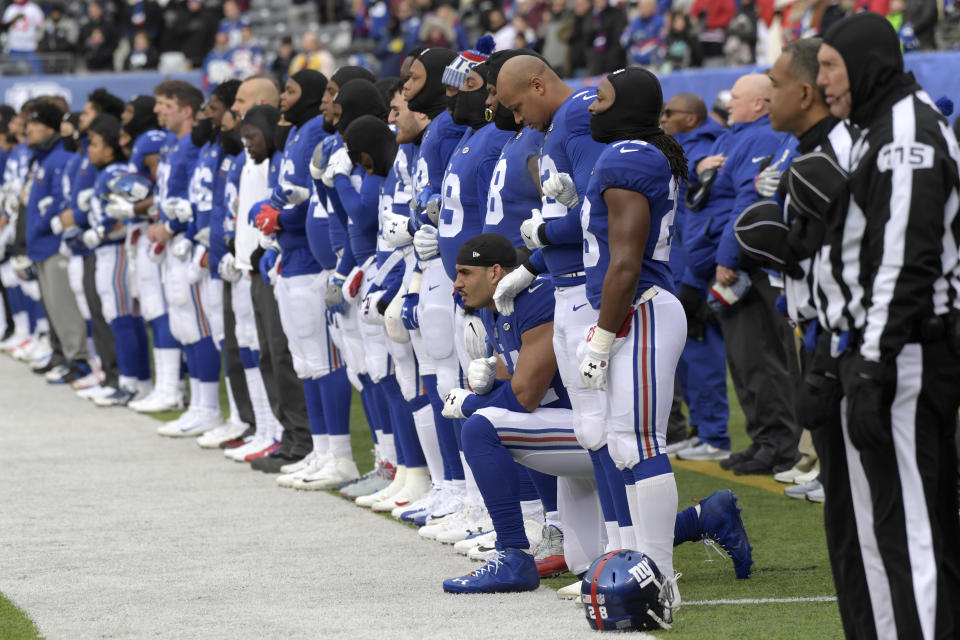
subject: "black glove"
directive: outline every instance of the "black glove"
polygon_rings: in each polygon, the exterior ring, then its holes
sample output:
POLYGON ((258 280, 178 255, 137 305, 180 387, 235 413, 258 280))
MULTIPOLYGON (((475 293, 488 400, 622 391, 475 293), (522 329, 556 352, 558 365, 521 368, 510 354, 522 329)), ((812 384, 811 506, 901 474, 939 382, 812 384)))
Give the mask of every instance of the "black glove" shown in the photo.
POLYGON ((856 355, 852 364, 850 385, 845 389, 847 400, 847 423, 849 436, 852 444, 859 450, 878 450, 892 447, 892 428, 890 412, 896 388, 896 372, 894 363, 872 362, 864 360, 860 355, 856 355))
POLYGON ((830 349, 831 335, 827 333, 821 335, 811 356, 798 387, 795 402, 798 421, 802 427, 811 430, 840 426, 840 405, 843 393, 839 375, 839 359, 831 356, 830 349))
POLYGON ((684 284, 681 288, 678 294, 678 298, 684 310, 687 320, 687 333, 688 337, 699 341, 704 339, 705 330, 702 318, 701 306, 704 306, 704 296, 698 288, 684 284))
POLYGON ((388 301, 385 296, 381 296, 378 300, 376 306, 377 311, 381 316, 385 315, 385 312, 391 301, 388 301))

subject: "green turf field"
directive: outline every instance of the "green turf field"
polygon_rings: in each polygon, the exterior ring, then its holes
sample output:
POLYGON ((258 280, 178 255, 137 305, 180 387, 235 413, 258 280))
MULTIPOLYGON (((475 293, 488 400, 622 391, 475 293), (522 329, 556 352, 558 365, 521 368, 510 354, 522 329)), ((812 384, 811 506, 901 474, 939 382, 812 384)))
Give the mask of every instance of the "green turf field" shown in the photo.
MULTIPOLYGON (((737 477, 720 469, 716 463, 679 463, 675 465, 681 510, 719 489, 730 488, 739 496, 743 519, 754 548, 754 574, 747 580, 735 580, 731 561, 712 552, 709 561, 705 546, 699 543, 687 543, 676 549, 675 568, 683 574, 679 584, 685 605, 677 614, 673 632, 657 632, 659 637, 730 639, 752 638, 778 640, 816 638, 824 640, 843 637, 836 601, 712 604, 695 604, 702 601, 810 598, 831 597, 835 595, 824 539, 822 506, 816 504, 783 498, 781 485, 766 477, 737 477)), ((351 407, 351 426, 354 454, 361 471, 372 468, 372 440, 357 396, 351 407)), ((0 639, 37 638, 37 632, 28 618, 0 595, 0 639)), ((731 435, 735 451, 748 445, 742 412, 730 387, 731 417, 731 435)), ((556 588, 570 584, 575 578, 569 574, 543 581, 545 585, 556 588)), ((156 416, 165 420, 175 419, 179 411, 156 416)), ((226 392, 221 387, 221 404, 227 412, 226 392)), ((453 553, 452 549, 438 547, 438 553, 453 553)))

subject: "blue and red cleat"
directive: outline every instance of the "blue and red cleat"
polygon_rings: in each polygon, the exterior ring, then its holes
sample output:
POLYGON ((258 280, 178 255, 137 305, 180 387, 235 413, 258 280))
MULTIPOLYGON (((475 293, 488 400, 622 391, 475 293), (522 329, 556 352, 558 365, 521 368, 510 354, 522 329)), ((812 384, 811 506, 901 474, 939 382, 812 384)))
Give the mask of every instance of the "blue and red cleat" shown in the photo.
POLYGON ((539 587, 540 577, 533 556, 528 552, 518 549, 504 549, 499 551, 495 557, 482 567, 462 577, 448 579, 443 582, 443 590, 448 593, 492 593, 519 592, 535 590, 539 587))
POLYGON ((731 490, 720 490, 700 502, 700 512, 697 532, 704 538, 714 541, 733 561, 737 579, 747 579, 751 573, 752 557, 752 549, 740 515, 741 509, 737 503, 738 497, 731 490))

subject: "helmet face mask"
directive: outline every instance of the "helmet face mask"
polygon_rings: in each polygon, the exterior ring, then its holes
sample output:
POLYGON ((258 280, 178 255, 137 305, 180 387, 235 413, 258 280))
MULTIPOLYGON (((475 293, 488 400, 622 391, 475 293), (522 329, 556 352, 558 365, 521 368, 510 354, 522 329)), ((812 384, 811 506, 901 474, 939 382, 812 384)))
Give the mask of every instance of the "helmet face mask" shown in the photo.
POLYGON ((674 600, 674 579, 668 580, 662 575, 653 560, 641 552, 629 550, 619 550, 605 554, 594 561, 584 576, 581 586, 581 599, 588 623, 593 629, 602 631, 643 630, 671 629, 672 611, 671 605, 674 600))

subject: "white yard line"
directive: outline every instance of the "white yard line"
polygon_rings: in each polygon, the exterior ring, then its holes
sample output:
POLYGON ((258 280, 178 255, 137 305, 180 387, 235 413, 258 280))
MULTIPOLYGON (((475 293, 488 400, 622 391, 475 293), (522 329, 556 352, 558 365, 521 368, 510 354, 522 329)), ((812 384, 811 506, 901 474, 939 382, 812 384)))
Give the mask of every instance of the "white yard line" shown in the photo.
POLYGON ((815 596, 811 597, 766 598, 750 599, 724 599, 692 601, 684 600, 681 606, 700 606, 723 605, 752 605, 765 604, 788 603, 821 602, 834 602, 838 599, 834 596, 815 596))

